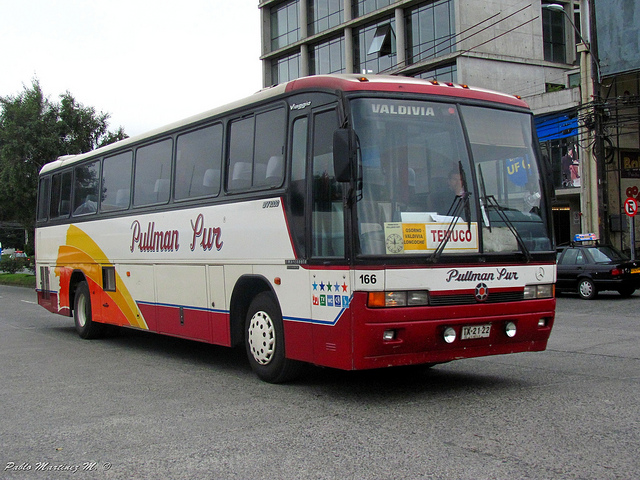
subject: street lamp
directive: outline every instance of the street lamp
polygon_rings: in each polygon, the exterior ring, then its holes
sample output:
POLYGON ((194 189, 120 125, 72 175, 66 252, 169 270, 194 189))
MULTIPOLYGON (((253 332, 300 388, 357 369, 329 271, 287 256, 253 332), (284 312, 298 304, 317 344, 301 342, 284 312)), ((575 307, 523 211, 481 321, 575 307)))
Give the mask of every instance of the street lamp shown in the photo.
MULTIPOLYGON (((583 148, 584 152, 581 163, 580 204, 582 221, 582 233, 596 232, 601 239, 602 233, 600 226, 600 204, 598 192, 598 164, 592 148, 583 148)), ((592 53, 589 42, 587 42, 561 4, 551 3, 553 4, 543 4, 542 8, 557 12, 562 12, 575 32, 579 37, 582 43, 576 46, 580 55, 580 65, 581 79, 580 83, 581 97, 581 105, 585 106, 592 102, 595 97, 600 81, 600 70, 597 59, 592 53), (592 72, 594 65, 596 73, 595 78, 592 72)), ((601 128, 600 120, 594 107, 594 116, 596 120, 595 132, 580 130, 581 145, 592 145, 599 141, 598 134, 601 128)))

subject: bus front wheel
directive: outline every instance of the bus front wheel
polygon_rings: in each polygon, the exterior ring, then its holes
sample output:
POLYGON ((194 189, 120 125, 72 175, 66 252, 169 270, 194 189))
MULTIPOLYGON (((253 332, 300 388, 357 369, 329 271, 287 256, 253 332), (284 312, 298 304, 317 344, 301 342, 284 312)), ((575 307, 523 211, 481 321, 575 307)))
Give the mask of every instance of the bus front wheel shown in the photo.
POLYGON ((262 292, 254 298, 250 305, 245 322, 245 345, 248 358, 253 371, 264 381, 271 383, 281 383, 295 378, 300 372, 301 366, 300 362, 285 358, 284 335, 282 316, 276 300, 270 292, 262 292))
POLYGON ((91 302, 89 288, 87 282, 83 281, 78 284, 75 294, 74 307, 74 319, 76 330, 80 337, 84 339, 93 339, 101 336, 103 327, 102 325, 93 321, 92 316, 91 302))

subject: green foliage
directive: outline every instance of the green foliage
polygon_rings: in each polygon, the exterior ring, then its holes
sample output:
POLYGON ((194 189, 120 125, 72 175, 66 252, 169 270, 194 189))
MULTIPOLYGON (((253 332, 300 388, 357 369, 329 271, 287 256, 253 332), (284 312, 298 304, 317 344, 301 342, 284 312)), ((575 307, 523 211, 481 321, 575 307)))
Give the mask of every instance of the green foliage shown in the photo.
POLYGON ((35 279, 35 275, 31 274, 20 274, 0 273, 0 285, 8 285, 35 288, 36 284, 35 279))
POLYGON ((15 96, 0 97, 0 221, 16 221, 29 230, 34 229, 37 194, 38 174, 43 165, 54 160, 61 155, 79 154, 127 137, 121 126, 115 133, 108 130, 109 115, 78 103, 69 91, 60 96, 60 102, 53 102, 44 96, 38 80, 34 79, 30 88, 24 86, 24 91, 15 96))
POLYGON ((9 256, 3 255, 0 261, 0 270, 7 273, 14 274, 28 267, 29 263, 26 258, 9 258, 9 256))

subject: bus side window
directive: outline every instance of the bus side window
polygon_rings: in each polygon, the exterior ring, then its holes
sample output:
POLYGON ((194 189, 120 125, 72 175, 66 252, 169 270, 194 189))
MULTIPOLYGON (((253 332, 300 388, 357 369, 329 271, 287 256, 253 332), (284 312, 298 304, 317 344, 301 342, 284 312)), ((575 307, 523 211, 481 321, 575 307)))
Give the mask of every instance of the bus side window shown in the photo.
POLYGON ((103 163, 102 180, 100 209, 102 212, 127 209, 130 203, 131 174, 132 166, 132 152, 128 151, 104 159, 103 163))
POLYGON ((68 217, 71 209, 72 171, 67 171, 60 174, 53 175, 52 182, 50 214, 50 218, 68 217))
POLYGON ((312 172, 313 176, 312 197, 312 256, 335 257, 344 257, 344 218, 341 185, 336 181, 333 166, 333 133, 338 126, 338 119, 335 109, 315 115, 313 131, 313 145, 312 172))
POLYGON ((40 179, 38 197, 37 220, 47 220, 48 216, 49 209, 50 193, 51 179, 47 176, 40 179))
POLYGON ((222 143, 222 128, 221 124, 217 124, 179 136, 177 142, 175 185, 175 196, 177 200, 197 197, 218 195, 220 188, 220 178, 222 143))
POLYGON ((144 146, 137 149, 136 154, 134 180, 134 206, 138 206, 152 204, 168 202, 170 194, 170 185, 172 149, 172 139, 167 139, 159 142, 144 146))
POLYGON ((255 132, 255 148, 254 152, 253 187, 257 186, 280 187, 284 178, 284 162, 282 161, 284 150, 285 128, 285 111, 282 107, 256 115, 255 132))
POLYGON ((98 160, 87 164, 75 167, 74 206, 73 215, 76 216, 91 214, 97 212, 98 198, 98 191, 100 172, 100 163, 98 160))
POLYGON ((229 163, 227 183, 227 189, 230 191, 241 191, 251 188, 254 127, 254 117, 244 118, 231 123, 229 137, 229 163))

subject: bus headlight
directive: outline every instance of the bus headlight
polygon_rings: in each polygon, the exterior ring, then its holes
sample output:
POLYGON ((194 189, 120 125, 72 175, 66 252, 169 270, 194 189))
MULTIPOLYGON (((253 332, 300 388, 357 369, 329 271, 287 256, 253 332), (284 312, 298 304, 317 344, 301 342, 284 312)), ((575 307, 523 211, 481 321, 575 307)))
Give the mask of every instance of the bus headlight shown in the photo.
POLYGON ((526 285, 524 289, 524 300, 532 299, 551 298, 554 296, 554 284, 541 284, 539 285, 526 285))
POLYGON ((505 328, 505 333, 509 338, 513 338, 516 334, 517 329, 515 323, 511 321, 510 321, 506 323, 505 328))
POLYGON ((416 306, 424 306, 429 304, 429 296, 428 291, 425 290, 421 291, 395 291, 373 292, 368 292, 367 303, 367 307, 393 307, 416 306))

